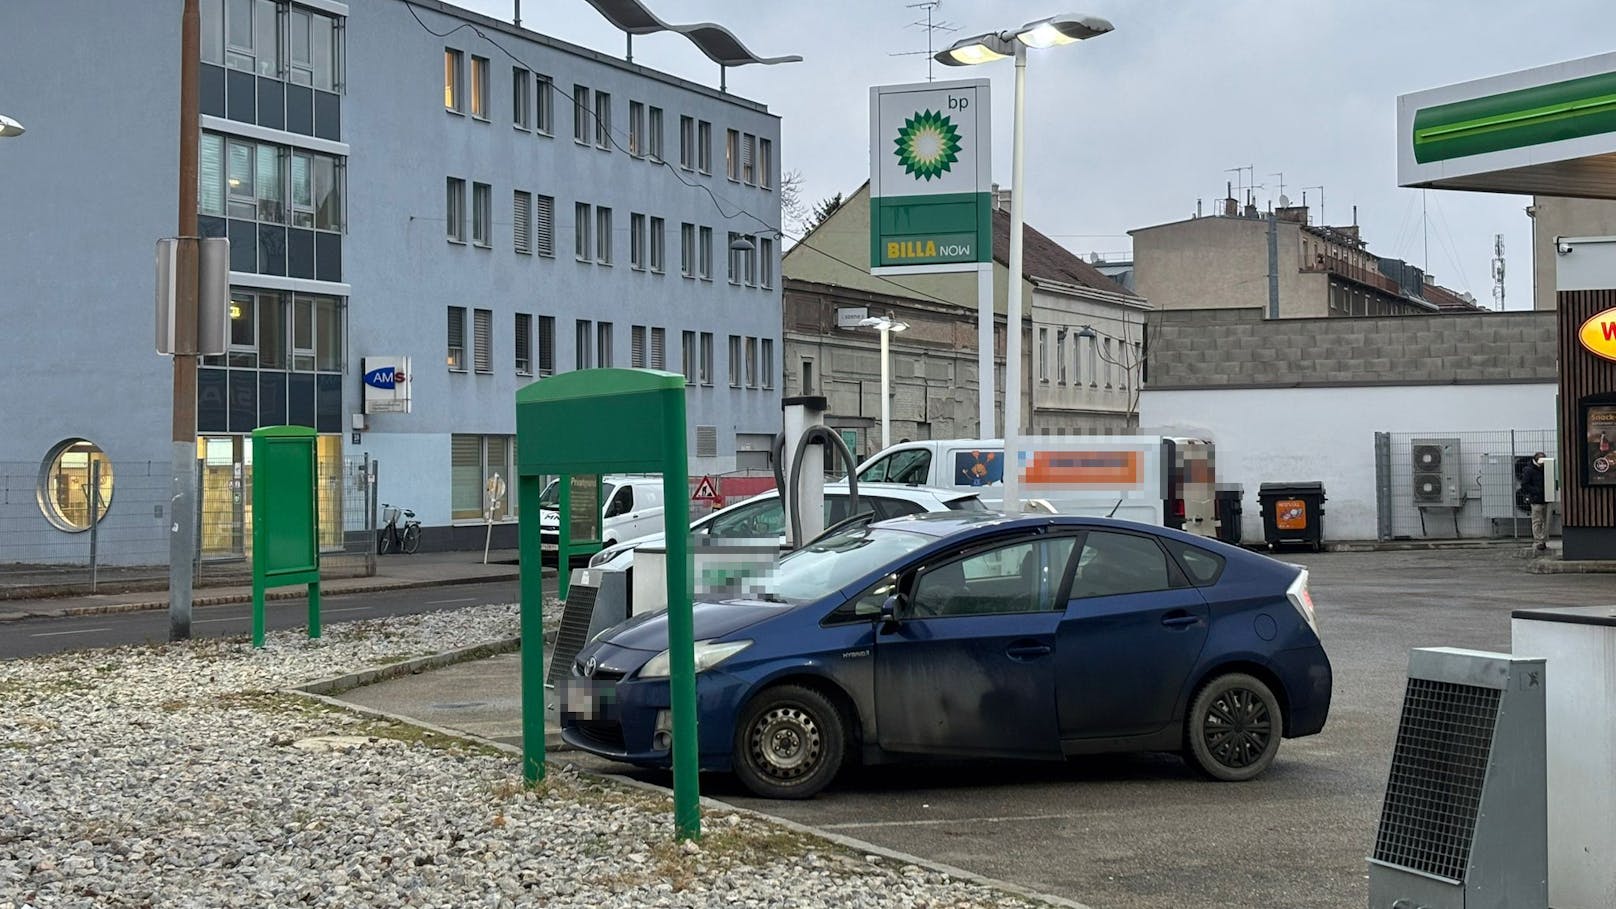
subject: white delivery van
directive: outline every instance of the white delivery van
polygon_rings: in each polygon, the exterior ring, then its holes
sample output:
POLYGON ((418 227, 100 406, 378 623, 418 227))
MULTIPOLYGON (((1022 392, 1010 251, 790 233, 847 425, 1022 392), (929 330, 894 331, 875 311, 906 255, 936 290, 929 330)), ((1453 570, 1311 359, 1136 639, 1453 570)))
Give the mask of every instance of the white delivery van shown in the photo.
MULTIPOLYGON (((609 475, 602 478, 602 544, 609 547, 620 541, 641 537, 662 530, 665 504, 661 477, 652 475, 609 475)), ((559 522, 559 481, 551 480, 542 491, 540 498, 541 543, 552 544, 558 542, 559 522)))
MULTIPOLYGON (((1217 532, 1214 445, 1210 439, 1157 436, 1067 436, 1028 436, 1021 439, 1022 499, 1047 501, 1058 513, 1105 516, 1166 526, 1214 538, 1217 532)), ((1006 461, 1002 439, 954 439, 906 442, 883 449, 858 466, 860 482, 888 482, 944 487, 980 487, 979 496, 991 509, 1003 506, 1002 485, 1006 461)))

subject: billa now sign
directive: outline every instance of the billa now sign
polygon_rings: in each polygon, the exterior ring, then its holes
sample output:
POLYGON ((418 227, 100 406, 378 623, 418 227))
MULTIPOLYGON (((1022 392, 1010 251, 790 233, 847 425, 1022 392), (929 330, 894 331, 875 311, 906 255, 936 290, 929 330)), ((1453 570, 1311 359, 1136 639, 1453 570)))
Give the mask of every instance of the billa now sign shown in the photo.
POLYGON ((1583 323, 1578 332, 1578 339, 1583 348, 1595 355, 1616 362, 1616 307, 1595 314, 1583 323))

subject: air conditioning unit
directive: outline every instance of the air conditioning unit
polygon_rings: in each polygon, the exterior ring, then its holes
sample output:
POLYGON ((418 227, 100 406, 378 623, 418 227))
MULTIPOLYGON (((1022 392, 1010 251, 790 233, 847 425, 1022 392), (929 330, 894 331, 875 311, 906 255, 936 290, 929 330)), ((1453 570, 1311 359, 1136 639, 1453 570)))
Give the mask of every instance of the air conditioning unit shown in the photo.
POLYGON ((1547 909, 1547 844, 1544 659, 1443 647, 1411 650, 1407 683, 1374 850, 1369 860, 1370 909, 1547 909))
POLYGON ((1415 506, 1423 508, 1457 508, 1463 506, 1463 493, 1459 481, 1460 459, 1460 440, 1456 438, 1427 438, 1411 440, 1412 498, 1415 506))

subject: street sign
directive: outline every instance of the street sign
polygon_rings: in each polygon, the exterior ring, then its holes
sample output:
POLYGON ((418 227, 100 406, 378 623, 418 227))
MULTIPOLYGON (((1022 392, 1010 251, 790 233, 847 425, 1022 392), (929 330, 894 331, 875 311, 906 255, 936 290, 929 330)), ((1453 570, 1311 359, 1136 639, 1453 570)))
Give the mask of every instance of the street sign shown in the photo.
POLYGON ((991 133, 989 80, 979 79, 871 87, 871 132, 871 271, 875 274, 899 274, 976 271, 979 264, 992 262, 991 133))
POLYGON ((868 317, 868 307, 840 307, 836 309, 838 329, 858 329, 862 321, 868 317))
POLYGON ((158 241, 156 247, 156 349, 160 355, 222 355, 227 351, 232 317, 229 289, 229 240, 225 238, 165 238, 158 241), (182 243, 197 243, 198 289, 196 335, 190 338, 177 337, 178 254, 182 243))
POLYGON ((703 476, 697 485, 692 497, 692 501, 714 503, 721 502, 721 498, 717 491, 713 476, 703 476))

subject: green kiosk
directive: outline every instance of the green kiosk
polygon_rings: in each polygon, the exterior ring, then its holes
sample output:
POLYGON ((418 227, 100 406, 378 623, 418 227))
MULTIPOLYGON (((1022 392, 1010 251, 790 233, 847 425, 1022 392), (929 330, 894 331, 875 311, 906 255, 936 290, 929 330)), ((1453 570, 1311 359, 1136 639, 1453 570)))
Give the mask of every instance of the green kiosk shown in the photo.
MULTIPOLYGON (((561 374, 523 387, 516 395, 522 655, 523 777, 531 785, 545 774, 542 551, 540 497, 547 477, 558 474, 564 500, 558 530, 558 576, 567 577, 567 562, 574 549, 572 511, 599 524, 599 501, 586 492, 597 487, 601 475, 612 473, 657 473, 663 477, 665 501, 673 503, 687 500, 687 433, 684 376, 652 370, 594 369, 561 374)), ((691 580, 687 515, 670 506, 665 513, 675 816, 676 836, 692 839, 700 835, 698 764, 691 580)))

